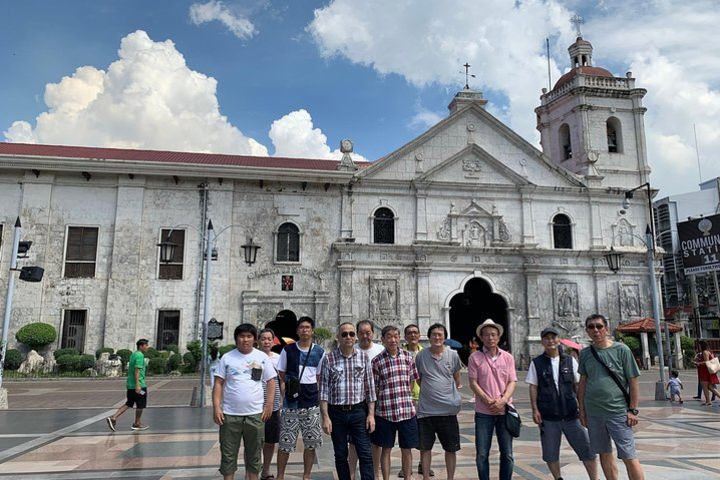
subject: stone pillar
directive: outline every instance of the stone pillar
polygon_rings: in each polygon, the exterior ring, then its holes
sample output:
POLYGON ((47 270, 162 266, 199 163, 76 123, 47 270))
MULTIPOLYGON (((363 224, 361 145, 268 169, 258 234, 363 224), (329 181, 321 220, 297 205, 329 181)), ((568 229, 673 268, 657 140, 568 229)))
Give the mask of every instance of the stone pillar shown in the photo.
POLYGON ((676 364, 678 367, 678 369, 684 369, 684 359, 682 350, 681 345, 681 336, 680 332, 674 333, 675 346, 676 364))
POLYGON ((138 337, 146 335, 148 331, 154 331, 147 318, 142 319, 143 326, 138 325, 138 299, 141 295, 139 288, 140 272, 140 265, 143 260, 154 262, 157 255, 157 249, 153 249, 148 252, 142 252, 143 206, 145 181, 144 177, 129 178, 119 174, 118 179, 117 198, 112 243, 112 252, 111 267, 108 277, 108 287, 102 335, 98 347, 105 346, 117 348, 128 348, 134 351, 134 344, 138 337), (140 255, 146 255, 147 259, 142 259, 140 255))
POLYGON ((430 281, 429 283, 430 267, 418 265, 415 268, 416 277, 417 299, 417 324, 421 333, 426 332, 430 325, 430 319, 431 315, 430 310, 430 301, 429 297, 430 291, 430 281))
MULTIPOLYGON (((591 219, 590 226, 591 242, 590 249, 600 249, 604 247, 602 235, 601 205, 592 199, 591 198, 590 211, 591 219)), ((612 244, 612 238, 610 243, 612 244)))
POLYGON ((648 336, 647 332, 641 332, 641 340, 643 360, 644 365, 643 365, 645 369, 649 368, 650 364, 650 358, 648 342, 648 336))
POLYGON ((522 214, 522 242, 524 246, 532 246, 536 244, 534 233, 534 224, 535 226, 532 204, 531 192, 530 187, 523 187, 521 190, 522 214))
POLYGON ((426 206, 427 194, 424 189, 417 189, 415 198, 416 208, 416 217, 415 221, 416 227, 415 236, 415 240, 427 240, 427 219, 426 206))
POLYGON ((340 238, 353 238, 353 228, 352 189, 352 185, 343 186, 341 193, 341 213, 340 238))
MULTIPOLYGON (((541 353, 542 349, 539 334, 542 329, 545 325, 541 325, 540 310, 540 297, 538 280, 540 269, 535 265, 526 263, 524 270, 526 298, 525 301, 527 333, 524 342, 527 346, 528 351, 521 353, 526 353, 531 356, 541 353)), ((513 327, 519 328, 517 320, 510 328, 511 336, 509 340, 513 346, 522 345, 518 332, 515 332, 513 327)))
POLYGON ((339 318, 340 322, 349 321, 354 323, 353 310, 353 278, 354 267, 350 252, 341 252, 341 259, 338 263, 339 277, 339 318))

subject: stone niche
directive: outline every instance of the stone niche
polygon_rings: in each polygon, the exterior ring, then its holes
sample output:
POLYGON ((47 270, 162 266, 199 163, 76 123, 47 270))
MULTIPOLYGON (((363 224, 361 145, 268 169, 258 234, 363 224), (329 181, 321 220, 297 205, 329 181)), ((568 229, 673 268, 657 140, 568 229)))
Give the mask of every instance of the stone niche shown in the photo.
POLYGON ((398 282, 398 278, 387 278, 371 277, 369 280, 369 309, 370 319, 376 324, 376 331, 387 325, 394 324, 399 324, 399 303, 398 282))

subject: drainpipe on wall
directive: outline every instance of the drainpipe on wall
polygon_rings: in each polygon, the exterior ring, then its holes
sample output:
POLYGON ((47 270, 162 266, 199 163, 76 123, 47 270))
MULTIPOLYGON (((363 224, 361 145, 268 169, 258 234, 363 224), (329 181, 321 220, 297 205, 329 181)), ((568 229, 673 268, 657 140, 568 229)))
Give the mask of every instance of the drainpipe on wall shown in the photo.
POLYGON ((193 335, 194 339, 199 339, 202 333, 201 326, 202 321, 201 317, 200 300, 201 302, 203 280, 205 273, 205 263, 203 260, 204 244, 204 240, 206 236, 208 211, 208 204, 209 188, 207 182, 203 182, 197 186, 200 190, 200 204, 201 212, 199 248, 200 254, 197 259, 199 275, 196 280, 194 312, 195 323, 193 335))

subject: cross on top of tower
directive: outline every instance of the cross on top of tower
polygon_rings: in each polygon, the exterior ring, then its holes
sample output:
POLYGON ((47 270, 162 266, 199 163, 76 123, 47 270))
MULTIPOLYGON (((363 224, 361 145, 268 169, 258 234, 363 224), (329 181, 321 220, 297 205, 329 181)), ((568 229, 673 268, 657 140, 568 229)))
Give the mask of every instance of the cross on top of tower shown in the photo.
POLYGON ((575 25, 576 31, 576 36, 578 37, 582 37, 581 26, 581 25, 585 23, 583 18, 577 14, 575 14, 572 18, 571 16, 570 22, 575 25))
POLYGON ((473 74, 469 74, 469 69, 471 66, 470 64, 466 62, 463 66, 465 69, 465 77, 466 81, 465 88, 467 90, 469 90, 469 78, 473 78, 477 77, 473 74))

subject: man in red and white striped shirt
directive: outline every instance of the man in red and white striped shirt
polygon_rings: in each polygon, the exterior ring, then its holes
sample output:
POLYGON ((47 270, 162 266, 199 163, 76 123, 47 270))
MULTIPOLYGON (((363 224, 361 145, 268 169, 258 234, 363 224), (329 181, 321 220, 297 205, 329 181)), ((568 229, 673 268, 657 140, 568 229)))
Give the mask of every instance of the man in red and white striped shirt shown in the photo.
POLYGON ((400 332, 397 326, 387 326, 382 329, 382 341, 386 349, 372 360, 372 369, 377 390, 377 400, 375 414, 375 430, 371 435, 371 440, 374 445, 382 448, 381 465, 383 480, 389 480, 391 451, 395 443, 396 431, 401 449, 404 478, 411 478, 412 460, 412 449, 418 447, 418 437, 416 413, 412 398, 412 383, 419 378, 413 358, 408 352, 400 349, 400 332))

